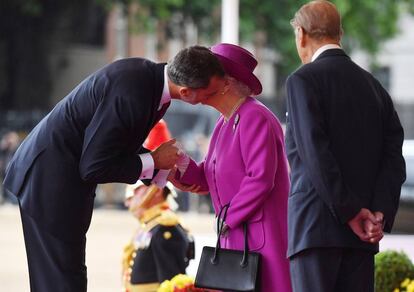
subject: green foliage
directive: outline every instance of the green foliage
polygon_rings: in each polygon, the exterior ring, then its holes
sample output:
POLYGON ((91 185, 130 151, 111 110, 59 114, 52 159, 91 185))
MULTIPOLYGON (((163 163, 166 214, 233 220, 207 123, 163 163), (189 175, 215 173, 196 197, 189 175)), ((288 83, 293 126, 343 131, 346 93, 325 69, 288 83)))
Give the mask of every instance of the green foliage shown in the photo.
POLYGON ((22 12, 28 15, 36 16, 40 16, 42 13, 42 5, 37 2, 38 1, 30 0, 32 1, 27 1, 23 2, 21 8, 22 12))
POLYGON ((390 250, 378 253, 375 257, 375 292, 387 292, 394 291, 395 288, 399 287, 402 281, 407 278, 414 278, 414 265, 404 252, 400 252, 390 250))
MULTIPOLYGON (((305 0, 240 0, 240 35, 242 41, 251 41, 260 46, 265 45, 275 49, 281 57, 280 67, 282 71, 289 72, 299 65, 300 61, 296 52, 293 32, 289 22, 301 5, 309 2, 305 0)), ((337 6, 342 15, 344 34, 343 45, 348 52, 357 48, 364 50, 373 55, 377 52, 382 42, 397 34, 397 21, 402 12, 407 11, 414 13, 414 0, 332 0, 337 6)), ((212 40, 217 37, 220 30, 220 14, 221 0, 200 1, 186 0, 124 0, 123 3, 137 3, 140 8, 136 11, 134 28, 139 31, 146 30, 153 30, 154 19, 164 21, 167 31, 175 31, 185 20, 192 20, 199 29, 199 34, 212 40), (181 21, 177 22, 177 13, 181 21)), ((95 0, 106 5, 120 0, 95 0)))
MULTIPOLYGON (((348 52, 354 49, 359 48, 373 54, 377 52, 382 42, 394 36, 397 32, 397 21, 400 14, 408 8, 401 3, 414 2, 413 0, 366 0, 362 1, 358 0, 333 0, 332 2, 337 6, 342 16, 344 33, 343 45, 348 52)), ((293 32, 289 22, 293 17, 295 12, 304 4, 308 2, 303 0, 276 1, 270 0, 240 0, 241 32, 242 37, 251 37, 251 33, 257 30, 265 31, 267 35, 266 44, 274 48, 281 54, 283 62, 282 69, 290 71, 299 64, 299 60, 295 48, 293 32)))
MULTIPOLYGON (((180 36, 184 36, 184 22, 191 20, 198 28, 200 37, 213 41, 218 39, 220 28, 220 22, 221 0, 199 1, 184 0, 93 0, 109 10, 115 3, 123 3, 127 6, 134 3, 138 7, 131 19, 131 30, 136 32, 149 31, 165 31, 167 38, 180 36)), ((289 72, 299 65, 300 61, 297 55, 294 40, 294 35, 289 23, 294 14, 308 0, 240 0, 240 36, 242 41, 251 41, 258 46, 267 46, 276 50, 281 57, 279 65, 282 74, 289 72)), ((383 42, 398 33, 397 22, 402 12, 410 12, 414 14, 414 0, 332 0, 337 6, 342 16, 343 26, 345 34, 342 43, 348 53, 356 48, 364 50, 374 56, 383 42)), ((44 14, 45 6, 48 1, 28 0, 14 0, 9 2, 22 13, 32 17, 40 17, 44 14)), ((79 6, 81 0, 61 1, 59 6, 79 6)))
MULTIPOLYGON (((154 20, 164 23, 167 31, 171 36, 171 31, 177 30, 177 26, 182 28, 185 21, 192 20, 199 29, 201 35, 207 37, 217 32, 214 28, 219 27, 218 16, 216 12, 216 8, 219 7, 220 0, 201 1, 183 0, 124 0, 123 2, 127 4, 136 4, 138 8, 134 12, 131 19, 133 24, 131 28, 132 30, 137 32, 148 31, 153 32, 155 28, 154 24, 154 20)), ((96 0, 98 3, 103 4, 107 7, 110 2, 114 3, 118 1, 114 0, 96 0)))
POLYGON ((8 1, 0 2, 0 10, 1 12, 8 11, 14 13, 16 13, 30 17, 38 17, 42 15, 43 11, 43 4, 39 3, 39 1, 35 0, 12 0, 8 1))
POLYGON ((403 9, 404 9, 408 11, 413 14, 414 14, 414 0, 402 0, 403 4, 404 2, 403 9))
POLYGON ((117 2, 119 1, 109 0, 95 0, 95 2, 106 10, 109 11, 113 8, 113 5, 117 2))
POLYGON ((400 10, 399 9, 398 1, 380 0, 368 0, 359 2, 358 5, 340 5, 342 1, 337 0, 333 2, 339 2, 338 6, 342 8, 340 11, 342 16, 344 32, 348 37, 358 41, 361 48, 371 53, 377 52, 380 44, 385 40, 393 36, 397 31, 397 22, 400 10))

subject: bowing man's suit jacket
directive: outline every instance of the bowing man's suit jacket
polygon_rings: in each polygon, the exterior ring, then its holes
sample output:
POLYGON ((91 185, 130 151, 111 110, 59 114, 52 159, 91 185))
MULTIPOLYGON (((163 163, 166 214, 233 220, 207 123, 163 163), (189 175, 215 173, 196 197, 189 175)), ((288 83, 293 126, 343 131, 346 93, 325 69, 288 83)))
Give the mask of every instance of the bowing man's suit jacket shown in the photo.
POLYGON ((383 212, 385 216, 385 231, 390 233, 398 206, 401 186, 405 178, 405 164, 402 154, 403 130, 390 97, 377 80, 370 74, 358 66, 340 49, 332 49, 324 52, 313 62, 302 66, 287 79, 288 102, 288 113, 286 139, 286 148, 291 170, 291 188, 288 203, 288 232, 289 236, 288 255, 291 256, 307 248, 336 247, 362 248, 376 252, 379 246, 360 241, 347 224, 362 208, 383 212))
POLYGON ((9 165, 4 182, 5 187, 19 198, 22 210, 28 214, 53 234, 62 238, 77 239, 85 234, 90 224, 96 187, 98 183, 118 182, 131 184, 136 182, 142 170, 142 163, 137 154, 145 151, 142 145, 154 124, 161 118, 157 111, 160 102, 164 80, 164 64, 156 64, 144 59, 130 58, 117 61, 104 67, 88 77, 63 99, 54 108, 32 131, 20 146, 9 165))
POLYGON ((224 248, 243 250, 244 246, 243 222, 247 222, 248 228, 248 239, 249 249, 261 253, 261 291, 284 292, 291 291, 291 287, 288 261, 286 257, 287 243, 287 200, 289 189, 288 169, 282 129, 280 123, 270 110, 254 98, 249 97, 239 108, 227 122, 220 116, 212 135, 208 151, 204 161, 197 165, 192 159, 186 171, 181 178, 182 183, 200 185, 202 189, 210 192, 214 208, 217 215, 223 206, 229 204, 226 221, 229 228, 227 235, 221 237, 221 243, 224 248))

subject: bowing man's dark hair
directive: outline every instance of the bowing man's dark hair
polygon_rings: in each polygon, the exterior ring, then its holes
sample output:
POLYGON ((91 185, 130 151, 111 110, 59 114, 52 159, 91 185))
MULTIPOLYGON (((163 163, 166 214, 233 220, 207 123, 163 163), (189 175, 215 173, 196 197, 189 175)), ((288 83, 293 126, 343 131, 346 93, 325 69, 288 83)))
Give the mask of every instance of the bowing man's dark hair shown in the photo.
POLYGON ((167 73, 170 80, 177 85, 184 86, 196 89, 197 88, 206 88, 209 84, 211 77, 216 76, 223 77, 225 73, 218 59, 208 48, 201 46, 192 46, 182 49, 168 64, 167 73))

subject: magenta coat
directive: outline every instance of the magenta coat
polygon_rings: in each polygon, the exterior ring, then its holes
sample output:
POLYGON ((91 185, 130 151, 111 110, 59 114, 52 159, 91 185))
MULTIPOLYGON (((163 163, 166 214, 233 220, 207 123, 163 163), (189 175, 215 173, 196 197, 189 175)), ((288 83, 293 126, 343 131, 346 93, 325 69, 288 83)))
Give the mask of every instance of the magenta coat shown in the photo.
POLYGON ((227 123, 221 116, 214 130, 205 160, 198 165, 192 160, 180 181, 184 183, 201 185, 203 190, 208 190, 211 195, 216 215, 223 205, 229 204, 226 222, 230 229, 227 236, 221 238, 222 247, 243 250, 243 233, 242 222, 248 221, 248 238, 249 248, 262 254, 261 284, 263 292, 287 292, 291 291, 289 264, 286 258, 287 244, 287 202, 289 187, 288 169, 284 145, 283 133, 279 122, 272 112, 257 100, 249 97, 233 115, 227 123))

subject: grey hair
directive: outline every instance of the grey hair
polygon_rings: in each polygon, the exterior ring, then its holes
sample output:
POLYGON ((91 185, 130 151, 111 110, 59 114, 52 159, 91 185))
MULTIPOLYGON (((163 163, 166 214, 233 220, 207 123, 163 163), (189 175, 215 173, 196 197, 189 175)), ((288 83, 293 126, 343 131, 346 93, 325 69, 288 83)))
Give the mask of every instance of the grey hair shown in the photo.
POLYGON ((230 85, 236 92, 236 94, 240 96, 241 97, 251 96, 253 94, 253 90, 248 87, 247 85, 231 76, 227 75, 226 76, 227 80, 229 81, 230 85))
POLYGON ((211 77, 215 76, 224 77, 224 71, 218 59, 208 48, 201 46, 191 46, 180 51, 168 64, 167 73, 170 80, 177 85, 184 86, 195 89, 200 88, 206 88, 209 84, 211 77))
POLYGON ((290 22, 293 28, 301 27, 310 37, 319 40, 326 38, 328 38, 339 41, 343 32, 341 22, 341 17, 335 5, 329 1, 323 0, 315 0, 317 1, 312 1, 302 6, 295 14, 294 18, 290 22))

